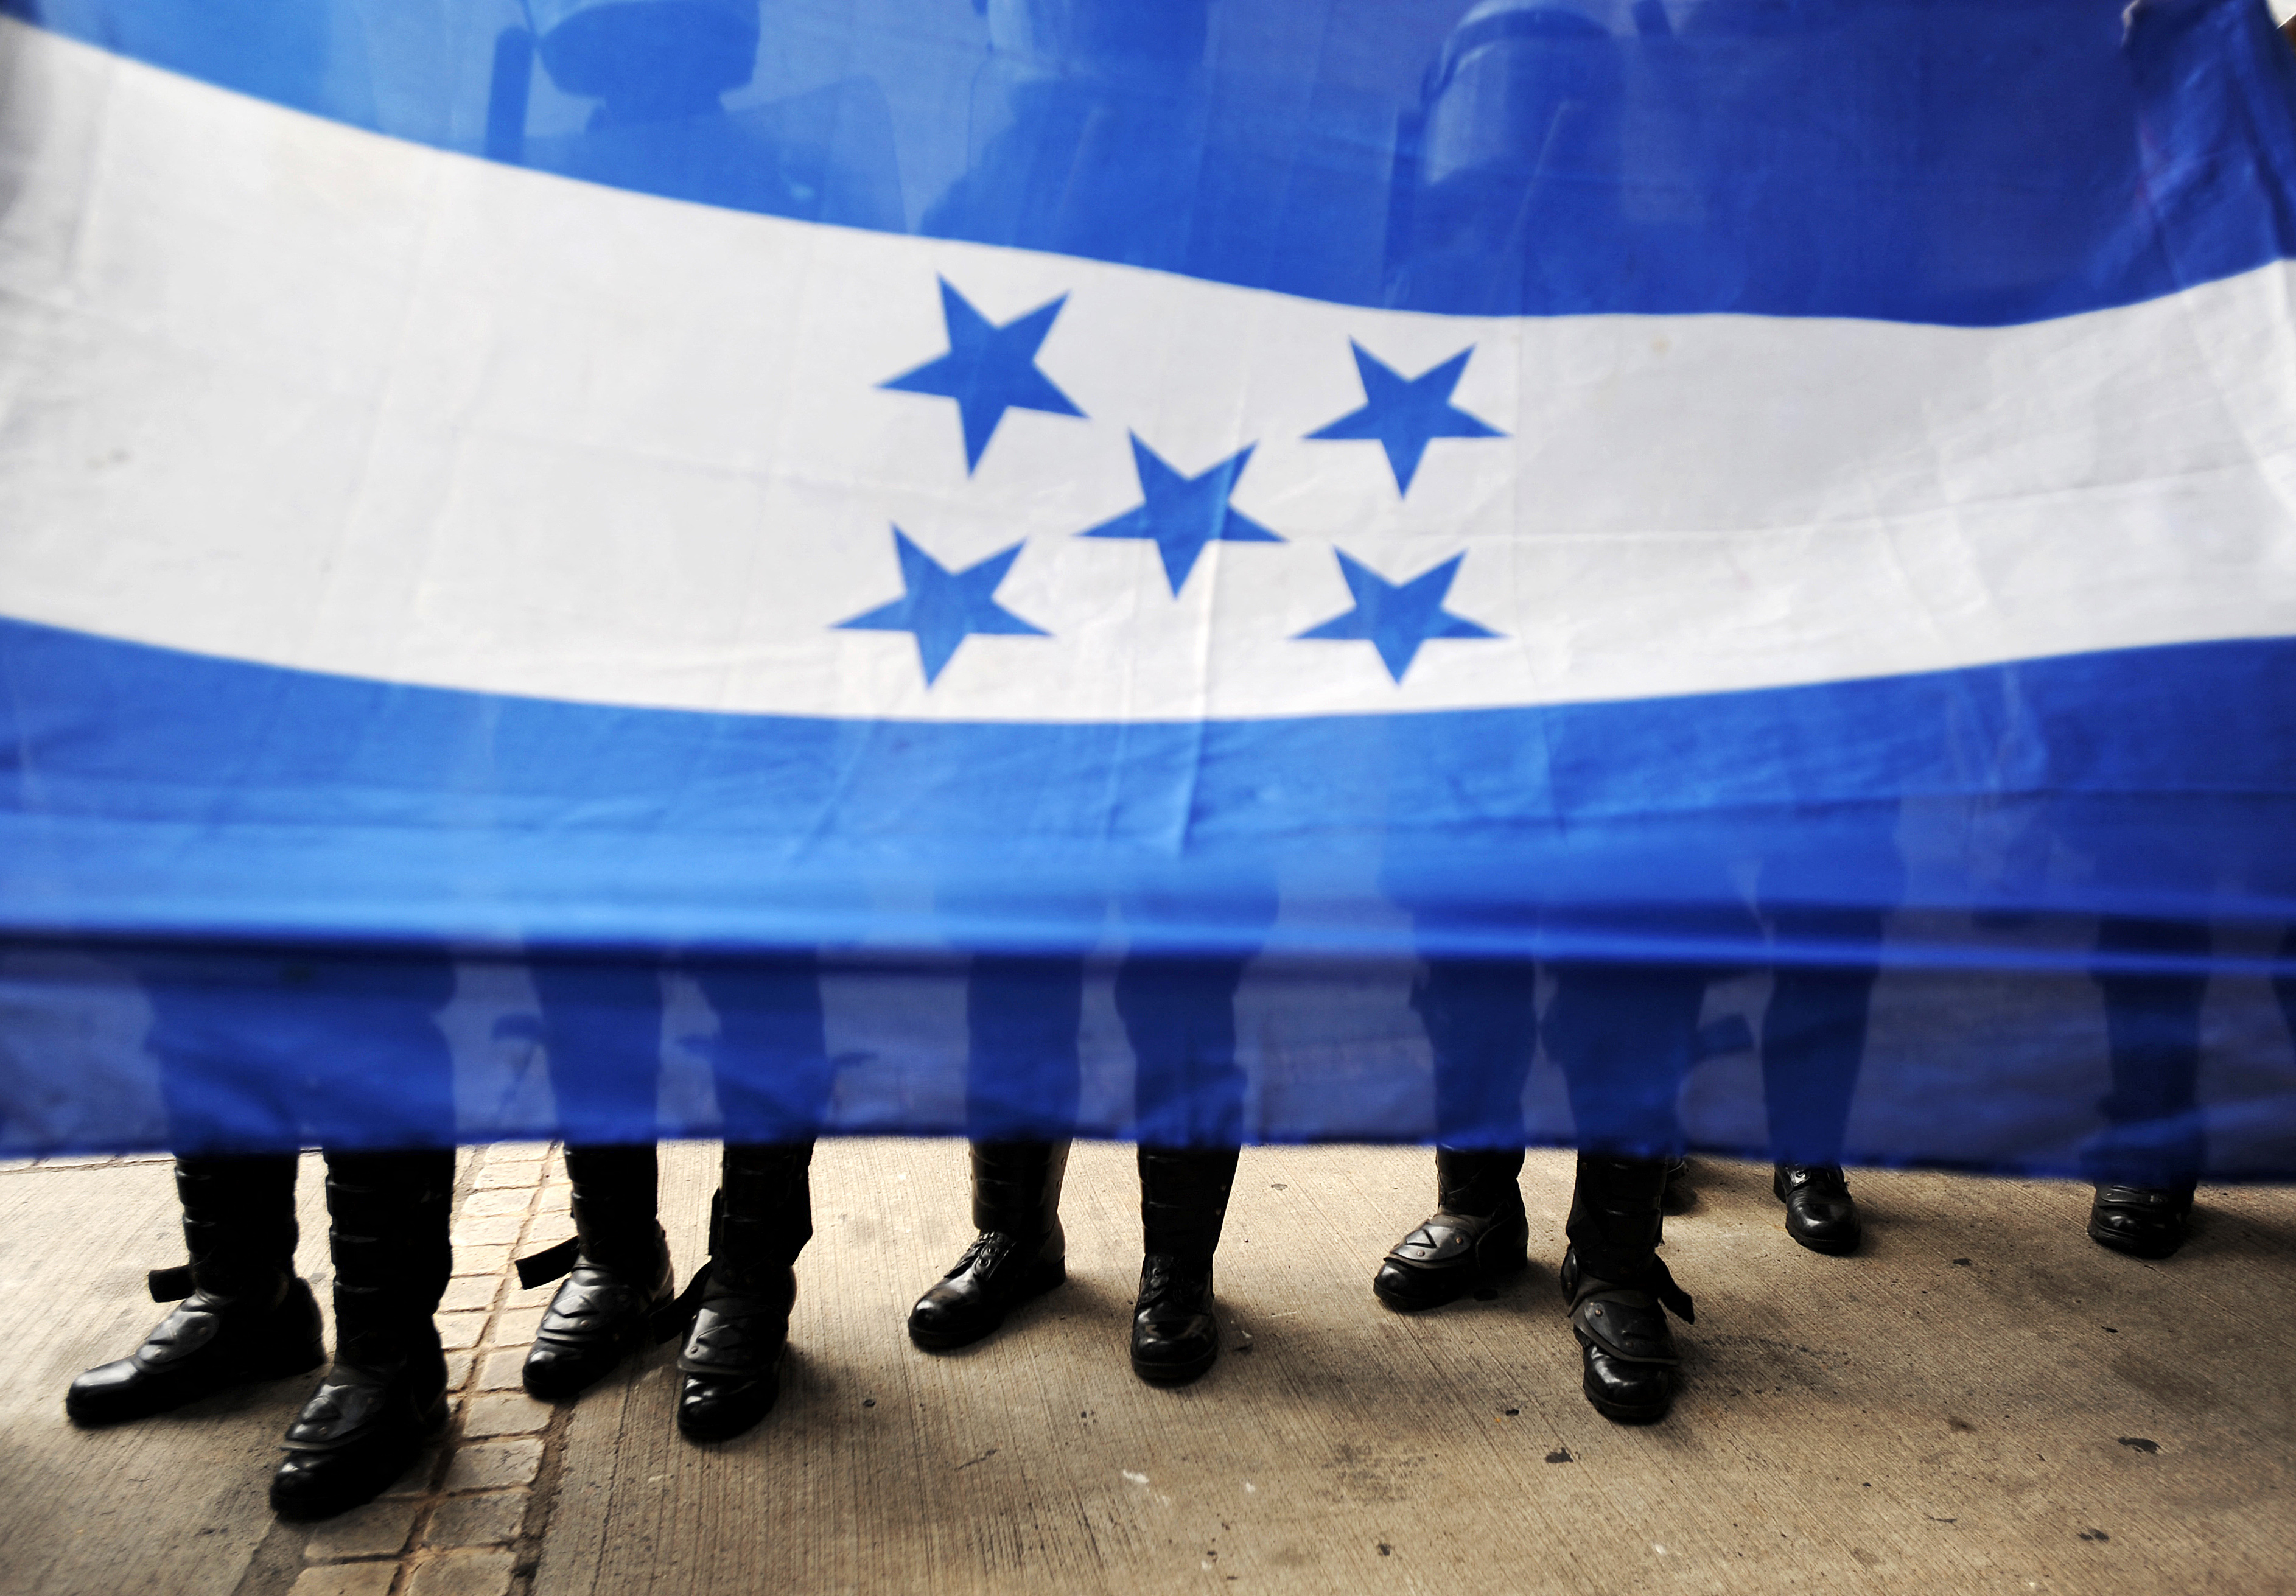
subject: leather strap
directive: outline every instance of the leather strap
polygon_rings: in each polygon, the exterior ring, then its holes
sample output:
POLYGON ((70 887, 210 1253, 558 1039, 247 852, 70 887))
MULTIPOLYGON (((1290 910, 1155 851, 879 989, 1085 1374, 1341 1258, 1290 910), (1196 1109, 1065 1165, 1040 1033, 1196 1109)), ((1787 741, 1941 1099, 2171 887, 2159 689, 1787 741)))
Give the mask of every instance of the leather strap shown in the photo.
POLYGON ((579 1237, 570 1237, 541 1251, 516 1260, 518 1277, 522 1289, 529 1289, 563 1277, 574 1268, 578 1259, 580 1242, 579 1237))
POLYGON ((707 1290, 712 1272, 709 1265, 706 1262, 691 1279, 684 1291, 650 1314, 648 1323, 654 1344, 660 1344, 683 1334, 695 1318, 707 1290))
POLYGON ((147 1287, 152 1300, 160 1304, 180 1301, 190 1297, 195 1289, 194 1273, 191 1265, 182 1265, 147 1272, 147 1287))
POLYGON ((1675 1282, 1663 1259, 1652 1258, 1647 1273, 1629 1282, 1602 1280, 1587 1274, 1574 1252, 1567 1256, 1562 1281, 1574 1309, 1586 1301, 1604 1294, 1620 1291, 1644 1291, 1685 1323, 1694 1323, 1693 1299, 1675 1282))

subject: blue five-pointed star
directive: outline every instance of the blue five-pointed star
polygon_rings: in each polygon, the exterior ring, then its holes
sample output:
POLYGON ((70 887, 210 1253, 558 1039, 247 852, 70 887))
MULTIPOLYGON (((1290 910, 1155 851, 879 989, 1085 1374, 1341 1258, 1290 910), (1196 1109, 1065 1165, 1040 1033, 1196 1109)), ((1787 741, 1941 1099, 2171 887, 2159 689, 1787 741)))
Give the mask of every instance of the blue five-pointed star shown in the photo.
POLYGON ((1017 407, 1075 417, 1085 414, 1035 364, 1036 355, 1065 302, 1065 295, 1000 326, 982 316, 945 278, 940 282, 949 353, 882 384, 883 389, 951 398, 959 405, 969 473, 972 472, 1006 410, 1017 407))
POLYGON ((1334 551, 1357 606, 1354 610, 1296 635, 1300 639, 1367 640, 1374 645, 1392 678, 1399 683, 1423 642, 1433 638, 1492 638, 1503 635, 1443 609, 1443 603, 1464 557, 1463 553, 1403 584, 1391 584, 1341 552, 1334 551))
POLYGON ((1376 440, 1383 446, 1400 494, 1406 494, 1430 440, 1439 438, 1471 438, 1502 437, 1505 433, 1450 404, 1450 397, 1472 352, 1472 346, 1417 377, 1406 379, 1350 340, 1367 400, 1364 405, 1307 437, 1324 440, 1376 440))
POLYGON ((1023 545, 1019 543, 963 570, 952 572, 928 555, 895 526, 896 547, 906 592, 903 598, 838 624, 839 629, 908 632, 914 636, 928 686, 939 676, 966 637, 972 634, 1041 635, 1051 634, 998 605, 993 596, 1023 545))
POLYGON ((1285 540, 1234 510, 1227 502, 1254 449, 1250 446, 1195 478, 1185 478, 1133 434, 1131 440, 1144 504, 1081 534, 1086 537, 1151 540, 1157 545, 1172 593, 1177 596, 1202 551, 1213 541, 1280 543, 1285 540))

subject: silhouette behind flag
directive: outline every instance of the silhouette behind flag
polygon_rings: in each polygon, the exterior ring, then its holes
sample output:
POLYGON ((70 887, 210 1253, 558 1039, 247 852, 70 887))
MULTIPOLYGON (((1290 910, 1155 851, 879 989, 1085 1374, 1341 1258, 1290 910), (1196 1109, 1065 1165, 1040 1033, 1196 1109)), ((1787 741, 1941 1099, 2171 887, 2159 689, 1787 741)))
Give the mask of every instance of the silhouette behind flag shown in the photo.
POLYGON ((794 1147, 823 1133, 1131 1136, 1175 1150, 1308 1139, 1578 1143, 1622 1160, 1725 1147, 1817 1168, 1869 1160, 2062 1172, 2150 1191, 2296 1170, 2293 986, 2296 407, 2296 53, 2249 0, 1849 4, 1814 0, 1016 0, 889 10, 829 0, 0 1, 0 1152, 168 1145, 266 1154, 316 1134, 347 1152, 519 1135, 607 1148, 686 1134, 794 1147))

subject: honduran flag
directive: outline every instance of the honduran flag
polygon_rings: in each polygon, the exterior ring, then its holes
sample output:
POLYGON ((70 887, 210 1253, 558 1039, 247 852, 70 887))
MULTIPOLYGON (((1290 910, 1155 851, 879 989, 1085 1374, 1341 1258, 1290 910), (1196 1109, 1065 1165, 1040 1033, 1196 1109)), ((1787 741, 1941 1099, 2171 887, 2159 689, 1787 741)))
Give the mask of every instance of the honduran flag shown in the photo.
POLYGON ((1175 1140, 1571 1138, 1562 1069, 1663 1075, 1693 1145, 2069 1171, 2115 1141, 2225 1178, 2296 1173, 2296 59, 2260 0, 0 0, 0 1150, 878 1132, 1143 1135, 1175 1140))

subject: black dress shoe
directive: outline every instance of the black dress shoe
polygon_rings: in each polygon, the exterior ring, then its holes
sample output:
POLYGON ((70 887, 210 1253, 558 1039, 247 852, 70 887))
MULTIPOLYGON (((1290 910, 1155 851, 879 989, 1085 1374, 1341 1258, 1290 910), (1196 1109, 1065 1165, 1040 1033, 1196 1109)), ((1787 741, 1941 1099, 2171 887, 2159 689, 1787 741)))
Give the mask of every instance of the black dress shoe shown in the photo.
POLYGON ((630 1355, 668 1333, 660 1330, 660 1317, 671 1303, 674 1293, 669 1256, 658 1234, 651 1257, 642 1258, 636 1271, 594 1261, 586 1249, 551 1300, 523 1365, 522 1380, 528 1393, 545 1401, 570 1398, 609 1374, 630 1355))
POLYGON ((286 1433, 284 1458, 271 1482, 270 1502, 277 1515, 292 1519, 326 1518, 371 1501, 403 1475, 446 1422, 445 1364, 433 1337, 429 1346, 417 1345, 407 1357, 382 1366, 357 1366, 339 1361, 286 1433))
POLYGON ((1616 1421, 1647 1424, 1665 1417, 1676 1395, 1678 1356, 1666 1316, 1669 1310, 1689 1323, 1695 1319, 1692 1300, 1674 1282, 1663 1262, 1652 1258, 1642 1279, 1629 1282, 1604 1281, 1585 1274, 1574 1248, 1564 1258, 1560 1277, 1570 1310, 1570 1326, 1582 1348, 1582 1391, 1597 1412, 1616 1421))
POLYGON ((300 1374, 325 1362, 320 1314, 308 1283, 291 1277, 275 1303, 259 1306, 246 1298, 196 1290, 167 1315, 131 1356, 88 1370, 74 1379, 65 1396, 66 1413, 76 1425, 93 1427, 139 1419, 170 1410, 235 1386, 300 1374))
POLYGON ((1788 1233, 1802 1247, 1824 1254, 1841 1256, 1854 1252, 1862 1236, 1861 1224, 1842 1170, 1838 1166, 1775 1165, 1773 1192, 1784 1204, 1788 1233))
POLYGON ((974 1343, 997 1330, 1011 1309, 1065 1282, 1064 1235, 1057 1224, 1048 1234, 1032 1244, 1004 1231, 982 1231, 944 1278, 928 1289, 914 1305, 906 1323, 912 1343, 926 1350, 951 1350, 974 1343))
POLYGON ((690 1441, 710 1442, 731 1439, 757 1426, 777 1400, 780 1365, 787 1345, 789 1316, 796 1291, 794 1272, 784 1266, 737 1273, 721 1263, 713 1263, 694 1321, 677 1363, 683 1379, 676 1409, 676 1427, 690 1441))
POLYGON ((2092 1240, 2112 1249, 2147 1259, 2163 1259, 2174 1254, 2184 1241, 2194 1198, 2194 1189, 2105 1184, 2096 1187, 2087 1232, 2092 1240))
POLYGON ((1523 1270, 1528 1265, 1528 1222, 1519 1199, 1513 1207, 1486 1216, 1438 1211, 1400 1240, 1386 1256, 1372 1284, 1375 1295, 1386 1306, 1406 1313, 1447 1305, 1477 1287, 1523 1270))
POLYGON ((1218 1353, 1219 1327, 1214 1308, 1211 1261, 1186 1262, 1167 1255, 1151 1255, 1144 1262, 1130 1339, 1130 1356, 1135 1375, 1152 1383, 1177 1386, 1196 1379, 1211 1367, 1218 1353))

